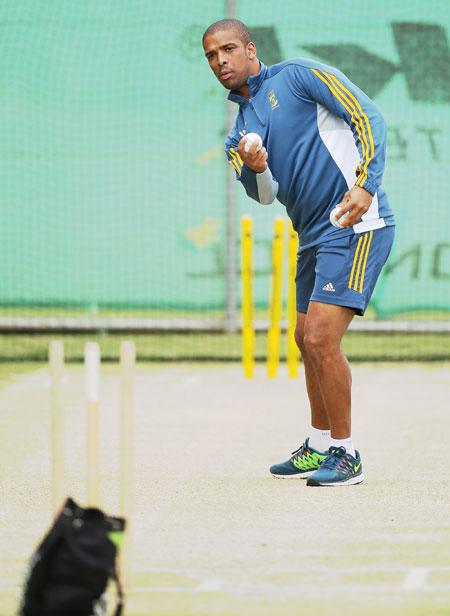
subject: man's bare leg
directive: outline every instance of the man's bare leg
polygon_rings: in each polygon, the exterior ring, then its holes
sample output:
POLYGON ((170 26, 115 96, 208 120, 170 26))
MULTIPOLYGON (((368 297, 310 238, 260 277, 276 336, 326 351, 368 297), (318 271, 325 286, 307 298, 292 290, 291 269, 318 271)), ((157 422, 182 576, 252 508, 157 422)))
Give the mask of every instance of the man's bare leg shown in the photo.
POLYGON ((297 313, 297 317, 295 335, 295 339, 302 356, 302 360, 304 365, 306 385, 311 411, 311 425, 315 428, 322 430, 329 430, 330 428, 327 409, 326 409, 320 386, 313 363, 303 342, 304 338, 306 315, 305 313, 297 313))
POLYGON ((328 418, 332 439, 344 439, 351 436, 351 371, 347 360, 340 347, 341 340, 354 315, 354 311, 348 308, 335 305, 311 301, 308 310, 304 323, 304 330, 302 343, 308 364, 308 381, 314 403, 314 411, 322 421, 324 409, 328 418), (323 403, 318 402, 320 392, 323 403))
MULTIPOLYGON (((311 427, 324 432, 319 436, 313 429, 310 434, 310 441, 306 441, 293 455, 290 460, 270 466, 270 471, 273 476, 281 478, 304 478, 312 482, 307 485, 323 485, 315 478, 326 456, 327 447, 307 443, 313 441, 312 436, 325 439, 329 445, 329 436, 324 433, 331 427, 331 437, 338 440, 350 437, 350 421, 351 377, 348 363, 340 348, 340 341, 354 314, 352 310, 329 305, 310 302, 307 315, 298 312, 295 337, 303 357, 307 390, 311 408, 311 427)), ((363 479, 362 474, 359 480, 352 478, 347 483, 357 483, 363 479)), ((345 443, 346 450, 349 443, 345 443)))

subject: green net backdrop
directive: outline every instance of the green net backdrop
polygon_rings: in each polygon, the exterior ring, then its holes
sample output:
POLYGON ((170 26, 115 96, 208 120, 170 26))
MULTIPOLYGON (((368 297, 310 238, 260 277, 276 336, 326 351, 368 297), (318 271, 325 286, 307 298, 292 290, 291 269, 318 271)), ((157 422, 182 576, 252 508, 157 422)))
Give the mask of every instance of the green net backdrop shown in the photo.
MULTIPOLYGON (((225 91, 210 72, 199 42, 206 25, 227 15, 227 3, 127 0, 108 2, 85 0, 19 0, 1 5, 2 51, 0 56, 1 104, 1 180, 0 303, 2 315, 69 314, 79 318, 106 310, 115 317, 135 314, 223 319, 226 302, 226 246, 227 176, 230 172, 222 151, 226 130, 225 91)), ((339 67, 383 109, 389 128, 388 160, 384 183, 397 219, 397 235, 391 258, 375 291, 370 312, 372 318, 397 318, 426 312, 427 320, 447 318, 450 310, 450 210, 446 202, 449 193, 450 57, 449 45, 450 3, 446 0, 361 3, 356 0, 343 0, 336 8, 327 1, 288 0, 281 4, 243 0, 236 2, 236 16, 250 25, 261 59, 268 64, 293 56, 309 56, 339 67)), ((270 249, 273 217, 284 212, 283 206, 257 206, 237 185, 236 229, 242 213, 252 213, 255 221, 256 303, 262 310, 267 304, 270 275, 270 249)))
MULTIPOLYGON (((156 3, 147 2, 21 1, 2 8, 3 53, 1 58, 2 100, 2 151, 1 180, 2 189, 1 300, 3 304, 148 307, 187 306, 193 308, 222 306, 224 290, 222 277, 209 278, 207 284, 191 275, 209 264, 210 257, 189 239, 189 231, 209 217, 220 222, 224 206, 224 161, 202 162, 206 152, 220 143, 219 131, 223 126, 220 103, 206 104, 211 86, 197 43, 197 61, 192 62, 192 48, 182 33, 187 23, 213 20, 217 14, 206 1, 184 8, 184 3, 156 3)), ((213 242, 222 241, 219 223, 213 242)))

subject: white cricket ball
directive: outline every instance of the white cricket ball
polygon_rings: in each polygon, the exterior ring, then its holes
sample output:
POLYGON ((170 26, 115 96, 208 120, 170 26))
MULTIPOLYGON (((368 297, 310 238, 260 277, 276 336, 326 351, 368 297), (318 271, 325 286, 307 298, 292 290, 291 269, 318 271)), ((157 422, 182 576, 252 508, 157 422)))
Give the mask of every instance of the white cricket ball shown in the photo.
POLYGON ((261 150, 263 143, 262 145, 262 140, 260 136, 256 133, 247 133, 244 137, 245 140, 244 145, 244 151, 247 153, 254 144, 257 144, 255 149, 255 153, 261 150))
POLYGON ((346 212, 339 220, 339 222, 336 218, 336 216, 341 208, 341 204, 338 204, 330 213, 330 221, 333 226, 337 228, 343 228, 342 223, 345 219, 348 216, 349 212, 346 212))

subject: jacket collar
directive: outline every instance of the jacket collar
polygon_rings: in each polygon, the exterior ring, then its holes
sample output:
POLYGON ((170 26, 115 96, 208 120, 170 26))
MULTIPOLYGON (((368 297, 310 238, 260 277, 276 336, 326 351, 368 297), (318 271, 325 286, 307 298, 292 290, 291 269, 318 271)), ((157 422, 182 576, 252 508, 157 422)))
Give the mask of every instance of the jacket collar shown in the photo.
MULTIPOLYGON (((259 73, 255 75, 251 75, 248 79, 247 83, 249 87, 251 99, 255 96, 259 90, 263 82, 267 78, 268 68, 260 61, 260 69, 259 73)), ((234 91, 230 91, 228 95, 228 100, 241 104, 248 101, 248 99, 234 91)))

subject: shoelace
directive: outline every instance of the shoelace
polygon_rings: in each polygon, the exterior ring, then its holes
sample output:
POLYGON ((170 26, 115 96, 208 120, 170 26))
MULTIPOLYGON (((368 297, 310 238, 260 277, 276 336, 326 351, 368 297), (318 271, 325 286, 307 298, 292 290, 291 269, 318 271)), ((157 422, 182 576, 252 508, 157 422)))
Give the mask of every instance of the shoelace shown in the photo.
POLYGON ((298 449, 292 452, 291 453, 292 456, 294 456, 300 453, 304 453, 303 452, 306 448, 306 442, 304 442, 304 443, 300 445, 298 449))
POLYGON ((339 459, 339 464, 342 460, 346 453, 345 447, 330 447, 328 457, 324 461, 321 466, 321 468, 333 469, 337 463, 337 459, 339 459))

